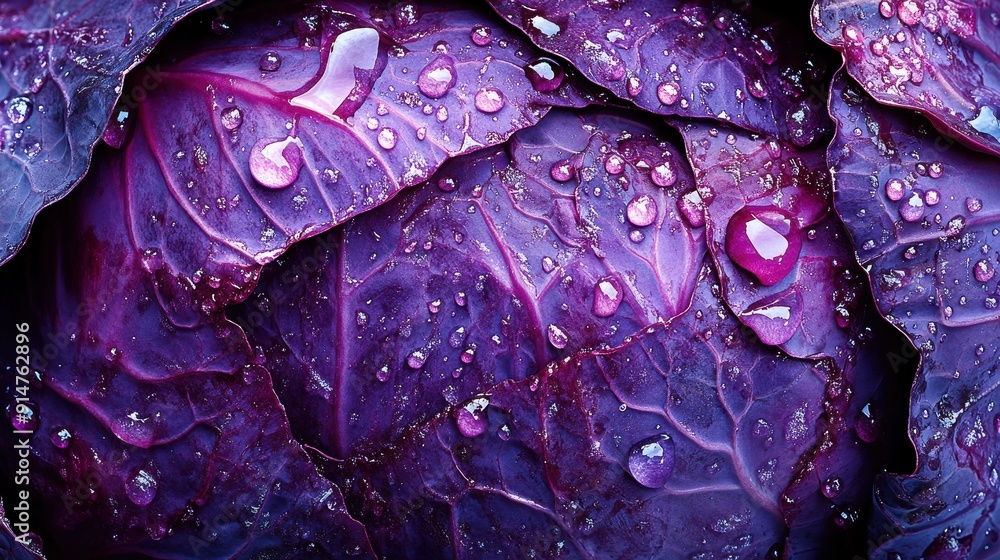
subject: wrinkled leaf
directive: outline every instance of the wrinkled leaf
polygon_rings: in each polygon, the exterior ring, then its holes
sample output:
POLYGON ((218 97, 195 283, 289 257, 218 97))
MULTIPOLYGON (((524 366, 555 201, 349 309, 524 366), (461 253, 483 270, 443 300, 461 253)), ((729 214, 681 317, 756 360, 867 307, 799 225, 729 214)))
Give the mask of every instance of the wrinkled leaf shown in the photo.
POLYGON ((861 272, 855 268, 850 244, 837 217, 830 212, 831 196, 824 150, 804 150, 782 141, 707 122, 677 122, 688 148, 686 152, 693 167, 698 189, 685 197, 693 212, 703 212, 707 230, 709 250, 720 269, 724 299, 744 323, 753 328, 765 343, 778 345, 795 357, 827 356, 843 360, 851 315, 858 303, 861 272))
POLYGON ((248 6, 233 13, 231 35, 205 37, 202 27, 181 28, 153 64, 158 64, 164 85, 151 93, 123 130, 123 148, 116 164, 127 187, 131 226, 137 247, 146 253, 148 267, 163 278, 160 294, 168 299, 200 282, 194 300, 206 312, 242 298, 260 264, 272 260, 296 240, 316 234, 386 201, 403 188, 424 181, 447 158, 504 141, 512 132, 537 122, 552 105, 578 105, 586 102, 568 78, 555 92, 536 92, 522 67, 538 53, 509 32, 491 13, 442 0, 409 10, 383 12, 365 3, 335 2, 317 9, 300 3, 248 6), (472 41, 473 27, 482 24, 492 25, 491 42, 480 46, 472 41))
MULTIPOLYGON (((14 408, 14 376, 5 377, 8 417, 17 428, 32 430, 30 479, 34 528, 45 537, 45 551, 57 558, 88 558, 109 555, 157 558, 254 558, 267 557, 299 558, 309 550, 330 557, 370 553, 364 528, 347 514, 339 489, 321 476, 292 436, 266 370, 252 362, 250 350, 241 332, 219 316, 189 326, 172 324, 156 299, 153 283, 134 249, 125 220, 126 187, 114 173, 103 172, 86 183, 35 230, 28 250, 3 269, 2 284, 25 297, 3 301, 3 315, 28 322, 32 364, 29 413, 14 408)), ((13 480, 15 454, 5 454, 1 469, 6 480, 13 480)), ((8 450, 20 436, 8 429, 0 437, 8 450)), ((13 345, 4 345, 3 363, 13 364, 13 345)), ((2 336, 14 341, 13 321, 7 321, 2 336)))
POLYGON ((579 114, 556 110, 535 127, 516 133, 509 145, 447 163, 431 181, 315 240, 295 248, 262 278, 256 293, 235 317, 277 375, 280 398, 298 404, 289 410, 299 438, 339 458, 357 450, 362 439, 375 446, 396 438, 405 427, 507 379, 524 379, 545 363, 584 348, 619 344, 625 336, 680 314, 689 306, 704 252, 701 230, 686 227, 677 208, 677 194, 694 186, 680 151, 657 130, 635 120, 635 115, 604 110, 579 114), (670 173, 670 186, 656 184, 670 173))
MULTIPOLYGON (((840 0, 816 0, 813 11, 813 28, 820 39, 843 52, 848 72, 879 102, 918 110, 931 119, 935 126, 964 143, 977 149, 1000 155, 1000 69, 1000 31, 996 4, 988 0, 868 0, 847 2, 840 0)), ((953 144, 953 139, 943 135, 940 140, 943 146, 953 144)))
MULTIPOLYGON (((831 109, 839 130, 828 156, 834 169, 835 203, 853 237, 859 259, 869 272, 880 311, 909 336, 921 353, 921 363, 911 395, 908 433, 917 450, 917 470, 913 475, 883 476, 875 487, 876 502, 886 521, 873 527, 879 555, 897 553, 906 558, 985 558, 992 555, 997 527, 996 449, 1000 446, 997 435, 996 388, 998 301, 995 250, 1000 223, 995 185, 1000 163, 993 157, 944 143, 929 122, 910 111, 877 105, 857 84, 842 76, 834 82, 831 109)), ((907 348, 888 352, 894 361, 906 357, 907 348)))
POLYGON ((854 440, 842 414, 850 408, 856 410, 873 388, 869 381, 857 386, 859 402, 842 392, 844 379, 828 369, 830 361, 810 362, 791 358, 742 334, 744 329, 712 294, 719 289, 713 272, 705 267, 692 308, 668 323, 653 326, 615 348, 579 353, 523 381, 506 383, 461 403, 425 425, 410 430, 400 441, 376 455, 363 455, 329 468, 343 478, 349 506, 369 528, 375 549, 390 558, 510 558, 514 557, 633 558, 723 557, 780 558, 785 547, 798 558, 823 557, 842 545, 843 533, 834 522, 834 504, 867 498, 872 464, 862 458, 872 449, 854 440), (821 496, 822 477, 842 477, 844 495, 821 496))
MULTIPOLYGON (((92 150, 100 138, 120 93, 127 101, 135 98, 131 90, 122 91, 125 74, 140 62, 173 24, 209 0, 177 0, 170 2, 135 0, 118 3, 112 11, 102 2, 75 0, 6 1, 0 8, 0 106, 4 112, 0 117, 0 264, 10 259, 25 241, 31 223, 42 208, 65 196, 83 177, 89 165, 92 150)), ((158 84, 151 78, 139 86, 140 95, 158 84)))
POLYGON ((658 1, 653 3, 628 0, 589 2, 581 0, 541 1, 489 0, 502 16, 525 31, 539 47, 569 60, 590 79, 644 109, 664 115, 711 118, 806 145, 829 131, 829 120, 822 107, 823 83, 828 67, 821 45, 800 29, 807 23, 771 13, 756 3, 658 1))

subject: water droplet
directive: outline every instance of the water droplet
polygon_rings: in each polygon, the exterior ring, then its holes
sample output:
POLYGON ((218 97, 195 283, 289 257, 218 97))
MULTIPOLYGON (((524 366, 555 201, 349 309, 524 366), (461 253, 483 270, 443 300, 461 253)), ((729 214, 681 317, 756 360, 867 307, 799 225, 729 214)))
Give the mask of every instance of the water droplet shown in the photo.
POLYGON ((497 434, 499 438, 503 441, 508 441, 511 436, 511 429, 507 424, 503 424, 498 430, 497 434))
POLYGON ((900 204, 898 211, 903 220, 909 222, 914 222, 918 221, 923 217, 925 209, 923 201, 919 193, 913 193, 908 200, 900 204))
POLYGON ((890 0, 882 0, 879 5, 879 10, 881 15, 886 18, 889 18, 895 15, 895 7, 890 0))
POLYGON ((156 477, 148 469, 138 469, 131 474, 125 485, 126 494, 133 503, 140 506, 145 506, 151 503, 156 495, 158 484, 156 477))
POLYGON ((626 81, 626 89, 629 96, 634 98, 639 96, 643 88, 643 83, 639 78, 635 76, 630 76, 626 81))
POLYGON ((905 184, 899 178, 892 178, 886 182, 885 187, 886 196, 893 201, 898 201, 902 199, 905 193, 905 184))
POLYGON ((260 70, 266 72, 273 72, 281 68, 282 60, 280 54, 274 51, 267 51, 260 57, 259 66, 260 70))
POLYGON ((434 300, 427 303, 428 311, 432 314, 436 314, 440 312, 440 309, 443 302, 440 298, 434 300))
POLYGON ((426 351, 422 349, 418 349, 413 352, 408 356, 407 360, 407 364, 410 368, 415 369, 419 369, 423 367, 426 361, 427 357, 426 351))
POLYGON ((793 287, 788 291, 775 295, 765 297, 750 305, 740 316, 743 322, 752 328, 764 343, 770 345, 780 345, 791 339, 801 323, 803 314, 803 304, 799 291, 793 287))
POLYGON ((678 101, 680 94, 679 86, 673 82, 663 82, 657 88, 657 96, 660 102, 664 105, 672 105, 678 101))
POLYGON ((467 300, 466 295, 464 291, 460 291, 455 294, 455 304, 463 308, 466 304, 467 300))
POLYGON ((726 252, 740 266, 755 275, 763 284, 768 286, 776 284, 787 276, 795 266, 801 247, 798 222, 790 217, 786 212, 776 207, 745 207, 736 212, 729 221, 726 234, 726 252))
POLYGON ((633 230, 629 232, 629 239, 634 243, 638 243, 642 242, 645 238, 645 234, 640 230, 633 230))
POLYGON ((681 197, 678 201, 678 209, 684 219, 691 228, 699 228, 705 225, 704 205, 703 200, 697 191, 691 191, 681 197))
POLYGON ((548 38, 552 38, 561 31, 560 26, 554 22, 540 15, 536 15, 528 19, 529 24, 533 30, 548 38))
POLYGON ((11 415, 11 422, 14 429, 17 430, 32 432, 36 430, 40 424, 40 420, 37 406, 31 402, 18 402, 13 408, 11 415))
POLYGON ((1000 123, 991 107, 984 105, 980 109, 976 117, 969 121, 970 126, 982 133, 990 135, 996 140, 1000 140, 1000 123))
POLYGON ((478 46, 486 46, 491 42, 492 36, 492 31, 490 27, 478 24, 473 26, 470 35, 472 42, 478 46))
POLYGON ((465 326, 459 326, 450 334, 449 339, 449 343, 451 347, 456 349, 460 348, 464 345, 467 333, 465 326))
POLYGON ((973 269, 973 273, 976 280, 981 283, 986 283, 994 277, 995 273, 995 269, 992 263, 986 259, 982 259, 975 263, 973 269))
POLYGON ((830 477, 823 483, 822 490, 823 495, 829 499, 833 499, 841 492, 842 484, 842 480, 838 477, 830 477))
POLYGON ((605 160, 604 165, 606 172, 612 175, 620 174, 624 170, 625 162, 623 157, 616 153, 609 154, 605 160))
POLYGON ((855 423, 855 430, 858 436, 862 441, 870 443, 876 440, 879 435, 879 421, 877 413, 871 403, 867 403, 862 409, 855 423))
POLYGON ((69 445, 73 437, 71 432, 66 428, 58 428, 52 432, 50 439, 51 443, 56 447, 60 449, 66 449, 69 445))
POLYGON ((637 482, 649 488, 659 488, 663 487, 672 474, 675 461, 675 445, 672 439, 667 434, 660 434, 643 440, 633 445, 628 454, 628 468, 630 473, 637 482))
POLYGON ((544 57, 539 57, 534 59, 524 67, 525 73, 535 90, 544 93, 551 92, 557 89, 563 81, 564 77, 564 71, 561 65, 556 61, 550 58, 544 57))
POLYGON ((499 89, 492 87, 484 87, 477 92, 474 97, 474 103, 477 109, 485 113, 494 113, 499 111, 505 106, 505 100, 503 94, 499 89))
POLYGON ((922 0, 901 0, 897 2, 897 17, 904 25, 913 26, 919 23, 922 16, 924 8, 922 0))
POLYGON ((623 297, 623 293, 619 282, 613 277, 608 276, 601 279, 594 285, 594 297, 592 311, 595 316, 602 317, 608 317, 613 315, 619 307, 623 297))
POLYGON ((661 187, 668 187, 674 184, 677 179, 677 175, 671 160, 665 160, 653 168, 650 172, 651 179, 654 184, 661 187))
POLYGON ((568 335, 558 326, 554 324, 549 324, 547 328, 547 336, 549 341, 552 346, 558 349, 564 349, 568 343, 568 335))
POLYGON ((924 195, 924 201, 928 206, 932 206, 937 205, 940 201, 940 193, 936 190, 931 189, 927 191, 924 195))
POLYGON ((977 213, 983 209, 983 203, 981 199, 972 197, 966 198, 966 206, 969 212, 973 213, 977 213))
POLYGON ((411 26, 417 23, 419 19, 419 10, 416 4, 409 2, 402 2, 396 6, 395 13, 395 22, 401 27, 406 27, 411 26))
POLYGON ((20 124, 24 122, 30 117, 33 106, 31 101, 27 97, 18 96, 7 101, 6 106, 6 114, 10 122, 14 124, 20 124))
POLYGON ((390 375, 390 371, 388 365, 384 365, 376 371, 376 379, 380 382, 384 383, 389 379, 390 375))
POLYGON ((104 131, 102 138, 106 144, 114 148, 120 148, 126 143, 134 125, 134 110, 130 109, 126 105, 121 105, 114 110, 113 117, 104 131))
POLYGON ((422 69, 418 77, 417 84, 420 91, 426 96, 432 99, 442 98, 455 85, 457 78, 454 59, 447 55, 439 55, 422 69))
POLYGON ((938 161, 933 161, 928 167, 928 173, 930 177, 935 178, 940 178, 943 174, 943 166, 942 162, 938 161))
POLYGON ((384 149, 389 150, 395 147, 397 140, 397 134, 392 128, 385 127, 380 130, 377 139, 379 145, 384 149))
POLYGON ((287 187, 296 181, 304 159, 301 142, 297 138, 289 136, 284 139, 264 138, 257 141, 251 150, 249 158, 250 171, 255 180, 263 186, 274 189, 287 187))
POLYGON ((545 273, 550 273, 554 271, 557 265, 551 257, 546 256, 542 258, 542 268, 545 273))
POLYGON ((656 220, 658 211, 655 200, 650 196, 646 194, 641 194, 633 197, 631 201, 627 204, 626 213, 629 222, 638 227, 643 227, 651 225, 656 220))
POLYGON ((488 421, 486 410, 489 404, 488 398, 484 397, 476 397, 456 409, 454 415, 456 425, 460 433, 466 437, 475 437, 484 433, 488 426, 488 421))
POLYGON ((332 117, 358 85, 354 69, 373 70, 377 59, 380 40, 380 36, 377 30, 370 28, 356 28, 340 33, 335 39, 328 56, 326 64, 318 81, 306 92, 290 100, 291 105, 315 111, 320 114, 332 117))
POLYGON ((575 168, 572 162, 568 159, 564 159, 556 162, 550 167, 550 175, 554 181, 565 182, 573 178, 575 173, 575 168))
POLYGON ((243 116, 241 110, 235 106, 229 106, 221 111, 220 118, 224 128, 229 131, 237 130, 243 123, 243 116))
POLYGON ((475 355, 475 347, 474 343, 471 347, 464 350, 460 357, 460 361, 465 364, 469 364, 473 362, 475 355))

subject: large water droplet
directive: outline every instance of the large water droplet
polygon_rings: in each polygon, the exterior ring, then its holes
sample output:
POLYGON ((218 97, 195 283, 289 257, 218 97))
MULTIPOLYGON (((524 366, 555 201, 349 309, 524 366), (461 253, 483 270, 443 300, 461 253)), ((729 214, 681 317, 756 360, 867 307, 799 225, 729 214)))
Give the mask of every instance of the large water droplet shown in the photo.
POLYGON ((991 107, 985 105, 980 108, 978 115, 973 119, 969 123, 974 129, 982 133, 987 134, 1000 142, 1000 123, 991 107))
POLYGON ((243 116, 241 110, 235 106, 229 106, 221 111, 220 118, 224 128, 229 131, 234 131, 241 127, 243 120, 243 116))
POLYGON ((156 477, 152 474, 151 469, 138 469, 131 474, 125 485, 126 494, 131 501, 137 505, 141 506, 145 506, 151 503, 156 495, 158 484, 156 477))
POLYGON ((477 109, 485 113, 494 113, 499 111, 505 106, 505 100, 503 94, 499 89, 487 86, 481 89, 474 95, 474 103, 477 109))
POLYGON ((480 435, 485 432, 488 426, 488 421, 486 410, 489 404, 488 398, 484 397, 476 397, 456 409, 454 414, 456 425, 461 434, 466 437, 475 437, 480 435))
POLYGON ((594 297, 592 311, 595 316, 602 317, 608 317, 613 315, 617 310, 623 298, 623 292, 619 283, 614 277, 609 276, 601 279, 594 285, 594 297))
POLYGON ((256 142, 251 150, 249 159, 250 171, 255 180, 262 185, 269 188, 283 188, 293 184, 298 177, 303 161, 302 144, 297 138, 289 136, 284 139, 261 139, 256 142))
POLYGON ((638 227, 643 227, 651 225, 656 220, 658 211, 655 200, 650 196, 646 194, 639 194, 632 198, 632 200, 627 204, 626 215, 629 222, 638 227))
POLYGON ((744 207, 735 213, 729 221, 726 234, 726 252, 737 264, 753 274, 766 286, 774 285, 785 278, 794 267, 801 249, 801 239, 798 222, 778 207, 744 207))
POLYGON ((769 345, 780 345, 791 339, 801 323, 803 312, 803 303, 798 290, 794 288, 780 294, 766 297, 749 306, 741 315, 741 319, 757 333, 762 342, 769 345))
POLYGON ((628 454, 628 468, 630 473, 637 482, 649 488, 661 488, 671 476, 675 461, 675 445, 672 439, 667 434, 660 434, 643 440, 633 445, 628 454))
POLYGON ((550 58, 544 57, 537 57, 525 66, 525 73, 535 90, 545 93, 554 91, 560 86, 564 78, 564 71, 561 65, 556 61, 550 58))
POLYGON ((328 56, 326 65, 318 81, 306 92, 290 100, 291 105, 308 109, 329 117, 333 116, 357 85, 354 69, 373 70, 377 59, 380 39, 379 32, 371 28, 356 28, 344 32, 337 36, 328 56))
POLYGON ((282 59, 279 53, 272 51, 266 51, 261 57, 259 63, 260 71, 271 72, 277 71, 281 67, 282 59))
POLYGON ((450 56, 442 54, 438 56, 424 67, 419 74, 417 82, 418 88, 424 95, 432 99, 437 99, 443 97, 455 85, 457 78, 454 59, 450 56))

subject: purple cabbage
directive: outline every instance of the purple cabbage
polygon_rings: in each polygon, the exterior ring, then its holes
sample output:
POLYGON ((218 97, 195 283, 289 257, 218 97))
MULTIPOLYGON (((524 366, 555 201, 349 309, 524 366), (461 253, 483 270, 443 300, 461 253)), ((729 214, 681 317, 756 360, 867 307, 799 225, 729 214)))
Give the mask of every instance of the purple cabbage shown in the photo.
POLYGON ((0 264, 10 259, 25 241, 32 221, 42 208, 64 197, 83 177, 89 165, 94 145, 100 140, 119 95, 124 106, 135 105, 163 82, 156 66, 149 67, 133 76, 134 88, 122 90, 125 75, 147 56, 166 31, 184 16, 206 4, 209 0, 179 0, 169 3, 150 0, 131 0, 117 4, 111 12, 104 3, 78 0, 18 0, 0 5, 0 99, 4 114, 0 118, 0 264))

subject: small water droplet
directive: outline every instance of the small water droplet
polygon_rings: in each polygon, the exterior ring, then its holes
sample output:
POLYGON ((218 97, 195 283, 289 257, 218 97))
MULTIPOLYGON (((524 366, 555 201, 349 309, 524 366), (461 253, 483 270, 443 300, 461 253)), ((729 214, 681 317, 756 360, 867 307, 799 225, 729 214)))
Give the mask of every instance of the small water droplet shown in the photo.
POLYGON ((995 273, 995 269, 992 263, 988 259, 983 259, 976 262, 973 269, 974 271, 974 276, 977 281, 981 283, 986 283, 994 277, 995 273))
POLYGON ((972 197, 968 197, 966 200, 966 207, 970 213, 977 213, 983 209, 983 203, 981 199, 972 197))
POLYGON ((833 499, 841 492, 842 482, 839 477, 830 477, 823 484, 822 491, 823 495, 829 499, 833 499))
POLYGON ((490 44, 492 37, 492 31, 490 27, 480 24, 472 26, 470 37, 474 44, 481 47, 490 44))
POLYGON ((474 103, 477 109, 482 112, 490 114, 500 111, 505 106, 505 100, 503 94, 499 89, 492 87, 484 87, 477 92, 474 97, 474 103))
POLYGON ((898 212, 903 220, 909 222, 914 222, 918 221, 923 217, 925 210, 924 203, 919 193, 913 193, 907 200, 899 205, 898 212))
POLYGON ((281 68, 282 60, 280 54, 274 51, 267 51, 260 57, 259 66, 260 70, 266 72, 273 72, 281 68))
POLYGON ((675 444, 668 434, 660 434, 643 440, 633 445, 628 454, 628 468, 630 473, 637 482, 649 488, 660 488, 664 486, 672 474, 675 461, 675 444))
POLYGON ((550 167, 550 175, 554 181, 565 182, 573 178, 575 173, 575 168, 572 162, 568 159, 564 159, 556 162, 550 167))
POLYGON ((879 5, 879 10, 881 15, 886 18, 889 18, 895 15, 895 7, 890 0, 882 0, 879 5))
POLYGON ((145 506, 151 503, 156 495, 158 484, 156 477, 152 474, 151 469, 138 469, 131 474, 125 485, 126 494, 133 503, 140 506, 145 506))
POLYGON ((609 154, 605 160, 604 165, 606 172, 612 175, 616 175, 621 173, 624 170, 625 162, 624 158, 620 155, 616 153, 609 154))
POLYGON ((568 335, 558 326, 554 324, 549 324, 547 328, 547 334, 548 340, 552 346, 558 349, 564 349, 568 343, 568 335))
POLYGON ((879 435, 879 420, 876 411, 871 403, 867 403, 862 409, 855 423, 855 430, 858 436, 862 441, 870 443, 876 440, 879 435))
POLYGON ((940 193, 936 190, 931 189, 927 191, 924 195, 924 202, 929 206, 933 206, 937 205, 940 201, 940 193))
POLYGON ((703 200, 697 191, 691 191, 681 197, 678 201, 678 209, 684 219, 691 228, 700 228, 705 225, 704 204, 703 200))
POLYGON ((397 140, 397 134, 392 128, 385 127, 380 130, 377 138, 379 145, 384 149, 389 150, 395 147, 397 140))
POLYGON ((601 279, 594 285, 594 299, 592 309, 594 315, 600 317, 608 317, 613 315, 617 310, 623 298, 623 292, 618 280, 613 277, 609 276, 601 279))
POLYGON ((550 257, 546 256, 542 258, 542 268, 545 273, 550 273, 554 271, 557 265, 555 261, 550 257))
POLYGON ((243 123, 243 116, 241 110, 235 106, 229 106, 221 111, 220 118, 224 128, 229 131, 233 131, 239 129, 243 123))
POLYGON ((14 429, 17 430, 32 432, 38 428, 40 421, 37 405, 31 402, 18 402, 11 411, 11 422, 14 429))
POLYGON ((897 3, 897 17, 904 25, 913 26, 919 23, 923 15, 924 6, 922 0, 899 0, 897 3))
POLYGON ((423 367, 425 363, 427 358, 427 352, 423 349, 419 349, 414 351, 408 356, 407 361, 407 365, 413 369, 419 369, 423 367))
POLYGON ((460 291, 455 294, 455 304, 463 308, 466 304, 466 295, 464 291, 460 291))
POLYGON ((60 449, 66 449, 69 445, 73 437, 71 432, 66 428, 58 428, 52 432, 50 439, 51 443, 56 447, 60 449))
POLYGON ((7 101, 6 106, 6 114, 10 122, 14 124, 22 124, 30 117, 33 106, 31 101, 27 98, 22 96, 18 96, 7 101))

